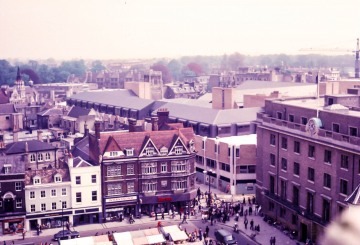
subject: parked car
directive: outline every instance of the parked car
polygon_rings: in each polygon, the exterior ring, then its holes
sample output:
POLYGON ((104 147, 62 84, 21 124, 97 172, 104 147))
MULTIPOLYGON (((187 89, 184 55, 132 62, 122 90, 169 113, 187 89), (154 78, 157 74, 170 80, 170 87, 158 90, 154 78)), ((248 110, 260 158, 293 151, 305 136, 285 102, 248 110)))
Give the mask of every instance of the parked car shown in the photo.
POLYGON ((222 229, 220 229, 216 231, 215 234, 216 239, 221 243, 226 245, 230 245, 237 244, 237 242, 233 236, 229 231, 222 229))
POLYGON ((80 237, 79 232, 75 231, 63 230, 65 231, 59 231, 58 233, 54 234, 54 240, 58 241, 59 240, 63 240, 67 239, 76 238, 80 237))

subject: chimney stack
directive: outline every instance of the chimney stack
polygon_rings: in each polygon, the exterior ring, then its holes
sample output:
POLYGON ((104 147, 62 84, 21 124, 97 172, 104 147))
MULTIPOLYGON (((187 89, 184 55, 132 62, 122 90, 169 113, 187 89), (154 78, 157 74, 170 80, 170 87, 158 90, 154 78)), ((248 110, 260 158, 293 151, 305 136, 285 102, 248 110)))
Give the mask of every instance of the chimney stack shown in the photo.
POLYGON ((42 133, 44 133, 40 130, 38 130, 37 133, 37 137, 39 141, 42 141, 42 133))
POLYGON ((137 120, 133 118, 128 118, 129 126, 129 132, 133 132, 137 131, 135 129, 137 122, 137 120))
POLYGON ((163 125, 168 123, 169 116, 169 112, 167 108, 159 108, 157 112, 158 121, 158 125, 160 125, 160 127, 163 125))
POLYGON ((68 162, 68 167, 71 168, 73 167, 73 157, 71 153, 68 154, 67 164, 68 162))
POLYGON ((95 135, 96 139, 100 139, 100 122, 96 121, 94 127, 95 125, 95 135))
POLYGON ((159 130, 159 126, 158 124, 159 118, 156 116, 152 117, 151 116, 152 130, 153 131, 157 131, 159 130))
POLYGON ((25 145, 25 151, 26 153, 29 152, 28 142, 26 140, 25 145))
POLYGON ((84 129, 84 136, 88 136, 89 132, 89 130, 86 122, 85 120, 84 129))
POLYGON ((13 142, 18 142, 18 132, 14 132, 13 135, 13 142))

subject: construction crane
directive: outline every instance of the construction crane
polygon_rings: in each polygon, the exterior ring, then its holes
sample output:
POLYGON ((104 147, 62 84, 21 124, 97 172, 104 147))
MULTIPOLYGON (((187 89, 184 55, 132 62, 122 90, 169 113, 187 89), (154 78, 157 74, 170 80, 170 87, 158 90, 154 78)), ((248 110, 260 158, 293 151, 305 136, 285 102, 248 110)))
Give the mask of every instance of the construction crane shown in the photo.
POLYGON ((347 49, 343 49, 335 48, 331 49, 321 48, 320 49, 314 48, 306 48, 300 49, 300 51, 313 52, 343 52, 341 53, 347 52, 351 52, 355 53, 355 78, 360 78, 360 66, 359 55, 360 51, 359 42, 359 38, 357 38, 357 43, 356 48, 355 50, 347 49))

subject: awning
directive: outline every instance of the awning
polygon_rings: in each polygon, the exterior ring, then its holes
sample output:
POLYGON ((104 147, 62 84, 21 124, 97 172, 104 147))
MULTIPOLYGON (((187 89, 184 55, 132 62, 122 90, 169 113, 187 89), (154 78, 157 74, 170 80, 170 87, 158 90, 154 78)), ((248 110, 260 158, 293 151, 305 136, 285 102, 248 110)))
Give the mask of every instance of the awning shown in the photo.
MULTIPOLYGON (((136 245, 147 245, 148 243, 147 237, 135 237, 137 238, 133 238, 133 244, 136 245)), ((125 242, 124 244, 126 244, 125 242)))
POLYGON ((116 243, 119 244, 134 245, 133 240, 132 242, 132 237, 130 232, 123 232, 119 233, 113 233, 113 236, 116 243))
POLYGON ((178 226, 177 225, 174 225, 170 226, 162 227, 163 232, 166 233, 163 235, 165 235, 169 234, 172 240, 172 241, 176 242, 177 241, 183 241, 188 239, 188 237, 186 233, 184 231, 180 230, 178 226))
POLYGON ((154 244, 166 242, 166 240, 164 238, 162 234, 157 234, 159 235, 154 235, 148 236, 146 237, 148 241, 148 244, 154 244))

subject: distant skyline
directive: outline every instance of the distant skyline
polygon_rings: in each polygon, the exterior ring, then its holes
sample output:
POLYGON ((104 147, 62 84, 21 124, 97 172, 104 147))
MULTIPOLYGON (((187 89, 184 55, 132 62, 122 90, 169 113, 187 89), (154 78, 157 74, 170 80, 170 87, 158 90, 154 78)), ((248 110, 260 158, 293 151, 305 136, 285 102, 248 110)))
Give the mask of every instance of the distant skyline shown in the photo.
POLYGON ((340 48, 355 49, 356 40, 360 35, 360 16, 358 12, 359 4, 357 0, 225 0, 78 0, 0 0, 0 59, 16 58, 23 59, 125 59, 175 57, 190 55, 220 55, 238 52, 245 55, 274 54, 300 54, 299 48, 340 48))

